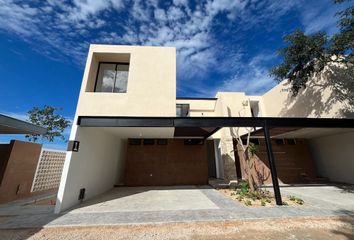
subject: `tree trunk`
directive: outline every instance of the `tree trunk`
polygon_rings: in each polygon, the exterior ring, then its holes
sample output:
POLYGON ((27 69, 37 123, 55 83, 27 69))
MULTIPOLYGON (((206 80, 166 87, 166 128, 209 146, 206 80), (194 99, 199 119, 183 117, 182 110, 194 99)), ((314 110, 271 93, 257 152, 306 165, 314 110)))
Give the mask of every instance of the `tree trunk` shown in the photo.
POLYGON ((248 149, 246 148, 247 149, 243 151, 244 158, 247 168, 247 179, 249 184, 250 190, 250 191, 254 192, 255 190, 254 183, 252 175, 252 169, 251 169, 252 167, 249 156, 247 153, 248 149))

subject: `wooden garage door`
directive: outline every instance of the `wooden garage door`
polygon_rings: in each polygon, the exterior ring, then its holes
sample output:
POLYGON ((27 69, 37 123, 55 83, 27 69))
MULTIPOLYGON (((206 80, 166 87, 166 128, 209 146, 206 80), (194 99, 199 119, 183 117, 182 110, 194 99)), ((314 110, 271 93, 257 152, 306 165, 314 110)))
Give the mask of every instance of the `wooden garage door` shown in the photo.
MULTIPOLYGON (((272 145, 277 171, 278 178, 281 183, 292 184, 304 182, 305 178, 314 179, 316 178, 315 167, 309 148, 307 141, 304 139, 280 139, 278 140, 272 139, 272 145)), ((253 169, 252 167, 254 179, 260 184, 266 183, 267 184, 272 183, 269 166, 265 141, 264 139, 259 139, 260 144, 257 151, 253 169)), ((245 165, 246 167, 244 160, 239 160, 239 156, 235 153, 236 160, 241 162, 242 177, 246 179, 245 165)))
POLYGON ((140 145, 136 145, 128 144, 125 174, 125 184, 128 186, 149 186, 154 185, 158 186, 175 185, 198 185, 207 184, 208 180, 208 168, 206 144, 200 145, 185 145, 183 139, 169 139, 165 145, 163 141, 154 140, 146 141, 144 145, 143 139, 140 145))

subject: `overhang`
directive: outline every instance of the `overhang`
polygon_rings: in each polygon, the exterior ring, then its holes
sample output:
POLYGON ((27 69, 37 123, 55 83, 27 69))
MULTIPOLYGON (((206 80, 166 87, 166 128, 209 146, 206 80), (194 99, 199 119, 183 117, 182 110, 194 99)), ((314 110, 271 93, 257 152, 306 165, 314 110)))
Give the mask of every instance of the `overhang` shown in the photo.
MULTIPOLYGON (((274 138, 301 138, 308 139, 321 137, 338 134, 347 132, 354 131, 354 128, 344 128, 338 127, 324 128, 320 127, 316 128, 312 127, 302 128, 294 128, 288 127, 290 128, 282 127, 272 127, 269 129, 270 135, 274 138)), ((250 134, 252 138, 263 138, 264 136, 263 129, 261 128, 254 131, 250 134)), ((241 137, 246 137, 247 134, 246 134, 241 137)))
POLYGON ((78 121, 78 125, 82 127, 140 127, 144 128, 148 127, 161 128, 174 128, 174 137, 195 137, 206 138, 210 136, 218 130, 223 127, 263 127, 267 125, 270 128, 288 128, 295 130, 302 128, 354 128, 354 120, 352 119, 315 118, 286 118, 264 117, 128 117, 124 116, 120 117, 103 116, 79 116, 78 121))
POLYGON ((44 128, 25 121, 14 118, 0 114, 0 134, 42 134, 46 133, 47 130, 44 128))

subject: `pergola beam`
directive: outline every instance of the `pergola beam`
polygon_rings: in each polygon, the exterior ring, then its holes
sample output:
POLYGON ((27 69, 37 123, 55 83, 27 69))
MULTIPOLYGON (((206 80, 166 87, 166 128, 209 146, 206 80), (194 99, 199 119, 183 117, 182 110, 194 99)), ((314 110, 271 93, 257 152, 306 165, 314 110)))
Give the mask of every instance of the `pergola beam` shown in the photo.
POLYGON ((264 127, 266 121, 269 128, 270 127, 293 127, 304 128, 354 128, 354 119, 320 118, 292 118, 270 117, 131 117, 119 116, 115 117, 107 116, 79 116, 78 121, 78 125, 85 127, 220 127, 218 128, 227 127, 264 127))

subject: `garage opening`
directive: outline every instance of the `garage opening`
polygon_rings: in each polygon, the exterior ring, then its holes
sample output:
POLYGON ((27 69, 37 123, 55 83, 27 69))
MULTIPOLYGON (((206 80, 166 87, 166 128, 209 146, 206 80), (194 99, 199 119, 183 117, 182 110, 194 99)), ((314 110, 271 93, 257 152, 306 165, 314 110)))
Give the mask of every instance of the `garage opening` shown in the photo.
POLYGON ((127 149, 125 172, 125 179, 124 184, 127 186, 161 186, 184 185, 203 185, 208 183, 208 170, 207 145, 203 139, 129 139, 127 149))

